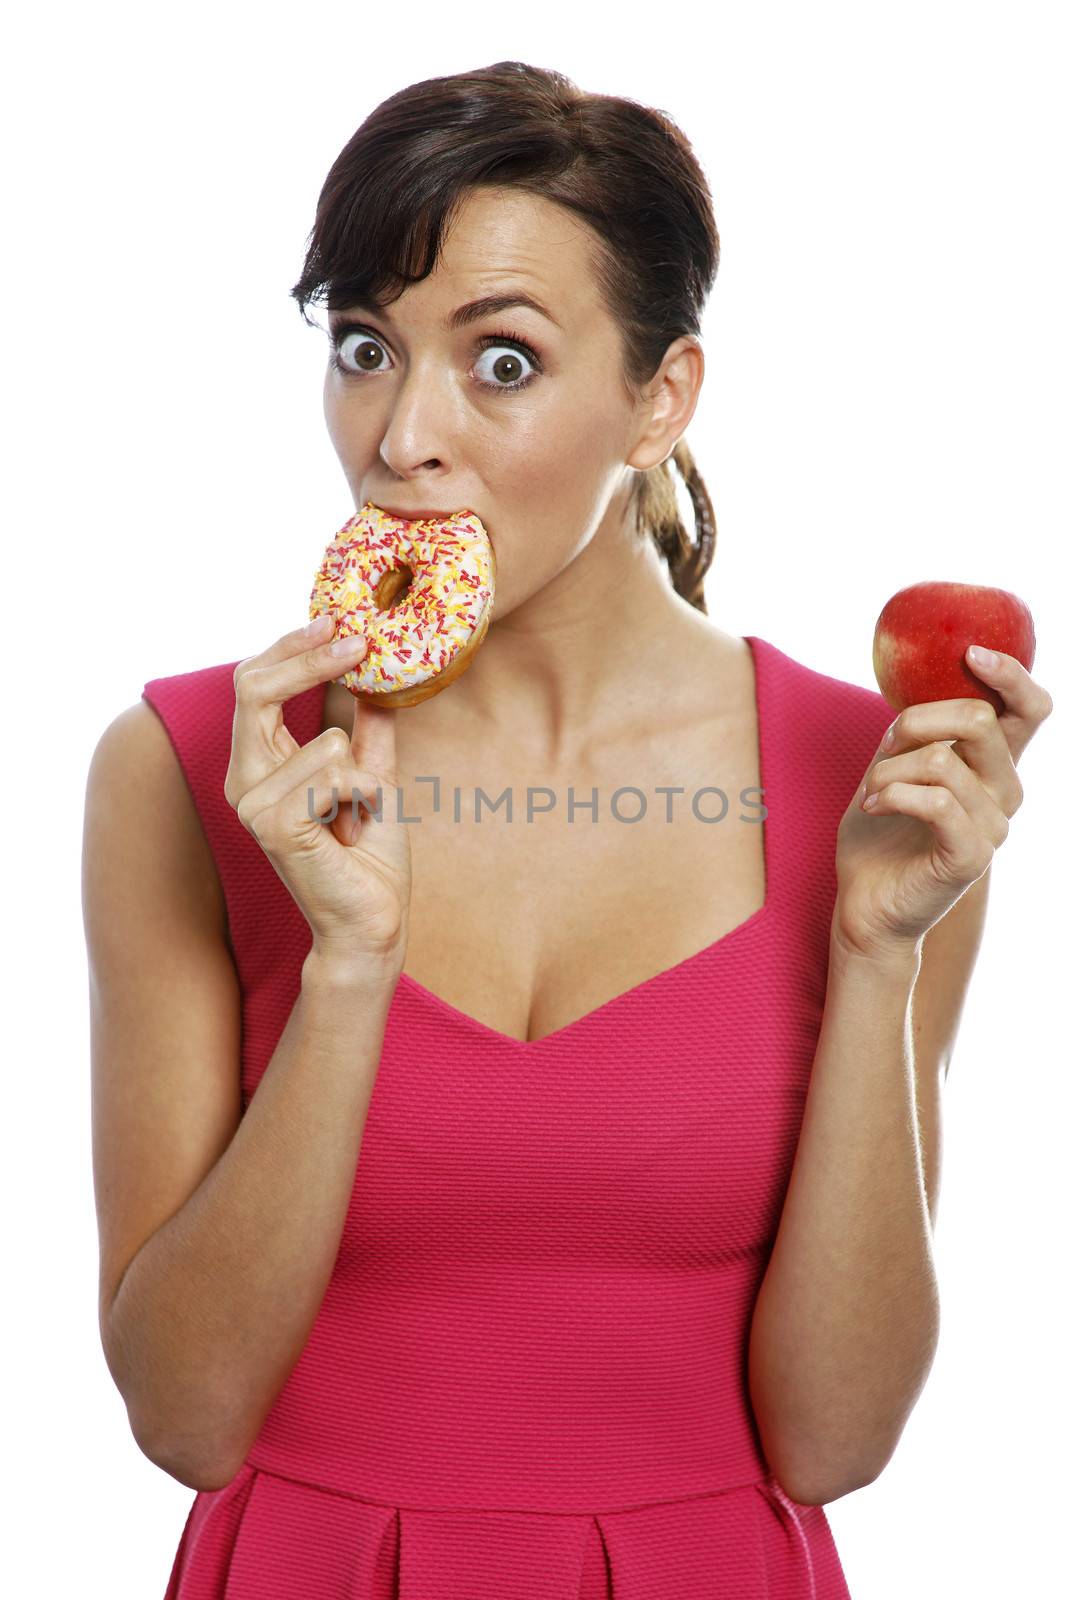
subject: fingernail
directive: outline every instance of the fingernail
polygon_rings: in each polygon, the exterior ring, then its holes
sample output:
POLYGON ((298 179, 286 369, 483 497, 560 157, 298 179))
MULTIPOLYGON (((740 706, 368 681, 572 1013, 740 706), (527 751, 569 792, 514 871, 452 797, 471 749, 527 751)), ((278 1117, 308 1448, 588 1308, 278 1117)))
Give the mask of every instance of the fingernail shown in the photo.
POLYGON ((336 639, 329 645, 329 652, 337 656, 352 655, 364 647, 365 641, 362 635, 356 634, 336 639))
POLYGON ((312 637, 318 635, 325 635, 332 623, 332 616, 328 613, 323 613, 305 626, 303 630, 304 637, 312 637))
POLYGON ((995 667, 999 659, 997 653, 976 645, 971 645, 968 651, 973 661, 979 666, 987 669, 995 667))

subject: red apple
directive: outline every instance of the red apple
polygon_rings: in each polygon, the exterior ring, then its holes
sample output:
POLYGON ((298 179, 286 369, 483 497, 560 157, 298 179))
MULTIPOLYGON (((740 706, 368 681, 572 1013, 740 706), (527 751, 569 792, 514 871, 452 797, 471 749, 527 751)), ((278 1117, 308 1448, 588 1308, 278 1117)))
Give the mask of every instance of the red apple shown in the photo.
POLYGON ((993 704, 999 716, 1005 708, 1001 695, 972 671, 964 654, 971 643, 1009 654, 1031 671, 1037 646, 1032 615, 1024 601, 1013 593, 997 588, 948 582, 922 582, 899 590, 884 606, 876 623, 873 644, 873 668, 883 698, 896 710, 914 704, 954 698, 982 698, 993 704))

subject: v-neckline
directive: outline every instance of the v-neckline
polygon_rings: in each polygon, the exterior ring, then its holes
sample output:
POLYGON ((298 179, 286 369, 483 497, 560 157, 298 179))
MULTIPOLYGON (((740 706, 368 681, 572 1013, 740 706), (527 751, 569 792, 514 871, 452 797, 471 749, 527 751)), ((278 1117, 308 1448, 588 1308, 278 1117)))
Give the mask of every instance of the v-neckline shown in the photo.
MULTIPOLYGON (((772 826, 776 805, 767 803, 768 788, 776 789, 776 783, 769 784, 769 752, 773 744, 767 725, 768 707, 771 702, 765 681, 768 667, 765 642, 757 636, 742 635, 753 658, 755 703, 759 757, 759 791, 766 813, 762 823, 764 878, 764 901, 750 916, 707 946, 625 990, 563 1026, 533 1040, 521 1040, 493 1028, 448 1001, 405 972, 399 973, 398 986, 477 1033, 502 1045, 529 1052, 561 1042, 658 985, 664 985, 686 970, 740 941, 769 918, 774 908, 774 900, 777 835, 772 826)), ((323 685, 316 723, 321 726, 325 689, 323 685)))

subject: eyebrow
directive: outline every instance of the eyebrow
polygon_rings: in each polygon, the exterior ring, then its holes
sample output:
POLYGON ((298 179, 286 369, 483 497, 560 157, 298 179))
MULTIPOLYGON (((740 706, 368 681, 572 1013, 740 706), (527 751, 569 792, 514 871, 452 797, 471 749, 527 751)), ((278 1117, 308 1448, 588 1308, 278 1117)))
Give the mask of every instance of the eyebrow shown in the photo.
MULTIPOLYGON (((524 307, 533 311, 559 327, 558 321, 546 307, 532 295, 511 291, 484 296, 454 309, 446 319, 446 327, 451 331, 462 328, 484 317, 515 307, 524 307)), ((381 303, 371 298, 364 298, 345 310, 366 310, 389 322, 388 313, 381 303)), ((342 317, 345 313, 337 311, 336 318, 342 317)))

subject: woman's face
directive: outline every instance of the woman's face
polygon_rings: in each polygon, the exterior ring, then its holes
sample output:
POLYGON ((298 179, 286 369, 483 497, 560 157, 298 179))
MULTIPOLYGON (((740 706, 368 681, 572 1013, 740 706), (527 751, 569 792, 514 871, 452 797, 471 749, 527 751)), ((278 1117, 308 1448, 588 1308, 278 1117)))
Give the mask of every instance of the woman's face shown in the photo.
POLYGON ((430 278, 410 286, 383 312, 363 305, 330 312, 330 328, 335 344, 324 387, 325 420, 357 508, 368 500, 399 515, 472 509, 484 523, 494 544, 498 567, 494 621, 520 605, 568 566, 592 538, 611 507, 621 510, 630 489, 629 459, 637 467, 653 466, 671 447, 658 433, 641 449, 649 426, 646 408, 635 404, 623 385, 621 335, 597 296, 591 271, 590 232, 573 214, 549 201, 511 189, 482 189, 466 197, 430 278), (520 304, 477 315, 463 325, 449 326, 457 310, 488 295, 531 295, 549 315, 520 304))

